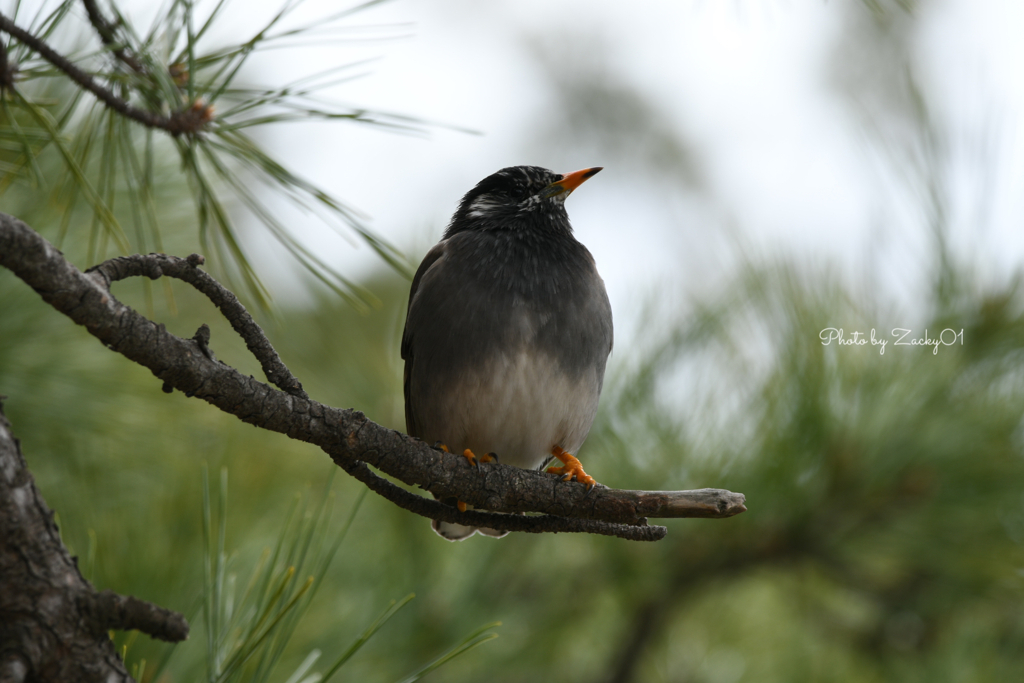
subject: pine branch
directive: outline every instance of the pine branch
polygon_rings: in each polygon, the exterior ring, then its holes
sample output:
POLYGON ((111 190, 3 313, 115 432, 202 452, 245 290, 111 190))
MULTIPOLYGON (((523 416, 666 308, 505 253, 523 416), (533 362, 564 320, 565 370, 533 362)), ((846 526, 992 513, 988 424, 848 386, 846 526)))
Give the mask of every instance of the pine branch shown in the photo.
MULTIPOLYGON (((373 423, 358 411, 334 409, 295 393, 280 392, 215 360, 208 346, 208 332, 190 340, 179 338, 116 300, 107 287, 112 280, 135 274, 155 278, 167 274, 200 284, 206 295, 225 299, 230 293, 210 277, 198 275, 199 256, 182 259, 159 254, 139 255, 111 260, 82 274, 42 237, 18 220, 0 213, 0 264, 12 270, 54 307, 82 325, 109 348, 150 369, 165 385, 202 399, 251 424, 321 447, 337 464, 378 493, 406 509, 432 519, 499 529, 599 533, 637 540, 657 540, 666 534, 664 527, 647 527, 647 517, 671 518, 688 517, 725 518, 745 511, 743 495, 716 489, 668 492, 626 491, 562 481, 556 476, 494 463, 471 467, 464 457, 436 450, 416 439, 373 423), (367 464, 410 485, 421 487, 441 499, 456 498, 478 508, 468 512, 411 493, 368 471, 367 464), (497 514, 539 512, 552 518, 497 514)), ((280 361, 268 342, 251 344, 264 367, 275 367, 280 361)), ((232 312, 235 329, 250 330, 255 324, 239 304, 232 312)), ((289 374, 275 376, 286 387, 296 387, 289 374)))
MULTIPOLYGON (((39 170, 35 157, 49 144, 60 153, 66 171, 57 177, 59 196, 86 199, 99 223, 115 240, 121 253, 131 253, 119 221, 128 217, 108 206, 121 174, 129 196, 122 206, 147 208, 132 214, 142 251, 147 228, 159 245, 158 217, 152 208, 153 170, 163 163, 170 148, 157 149, 152 143, 153 129, 171 133, 171 145, 180 157, 182 174, 194 190, 200 236, 212 262, 224 267, 223 276, 239 275, 248 296, 266 308, 269 295, 249 262, 228 207, 232 194, 307 271, 355 306, 364 306, 373 298, 300 242, 264 197, 268 188, 334 231, 352 231, 389 265, 411 277, 410 266, 400 251, 369 229, 359 213, 269 156, 246 133, 250 127, 300 119, 343 120, 408 131, 421 130, 423 123, 409 117, 319 104, 317 94, 332 85, 336 67, 282 86, 250 89, 237 87, 235 82, 246 59, 275 40, 271 29, 288 11, 288 4, 270 23, 245 42, 206 54, 196 54, 198 41, 221 15, 221 2, 196 32, 182 34, 180 22, 190 24, 191 4, 172 3, 146 39, 139 38, 131 25, 115 11, 113 21, 105 16, 96 0, 82 0, 92 29, 117 63, 90 67, 96 60, 76 62, 57 51, 51 28, 67 20, 69 4, 65 3, 47 27, 26 29, 15 23, 16 15, 0 14, 0 36, 11 35, 20 54, 32 51, 49 64, 41 65, 34 55, 24 60, 31 65, 20 72, 7 38, 0 40, 0 97, 4 105, 7 134, 24 148, 15 165, 2 180, 7 184, 30 171, 41 185, 54 182, 39 170), (72 95, 56 120, 46 108, 24 95, 18 87, 22 79, 37 82, 58 72, 72 83, 72 95), (18 110, 25 112, 46 133, 37 145, 19 129, 18 110), (154 36, 163 33, 174 56, 170 66, 164 66, 154 36), (88 107, 104 115, 79 117, 80 100, 91 100, 87 92, 99 99, 88 107), (139 122, 147 128, 136 140, 136 129, 120 120, 139 122), (69 143, 66 126, 74 120, 74 139, 84 143, 69 143), (214 118, 215 105, 223 110, 214 118)), ((290 29, 287 34, 297 37, 374 3, 366 3, 307 26, 290 29)))
POLYGON ((197 101, 166 116, 135 107, 95 81, 92 77, 51 47, 44 41, 18 26, 5 15, 0 14, 0 31, 5 32, 12 36, 63 72, 80 87, 92 93, 109 108, 148 127, 165 130, 175 136, 195 133, 201 130, 211 120, 212 112, 210 108, 201 102, 197 101))

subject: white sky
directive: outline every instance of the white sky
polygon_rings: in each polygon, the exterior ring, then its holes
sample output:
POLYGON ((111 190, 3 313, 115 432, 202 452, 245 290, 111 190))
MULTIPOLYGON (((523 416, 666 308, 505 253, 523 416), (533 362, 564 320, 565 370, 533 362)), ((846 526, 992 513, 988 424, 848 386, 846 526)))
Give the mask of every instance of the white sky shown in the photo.
MULTIPOLYGON (((628 325, 629 311, 655 288, 671 281, 673 291, 711 286, 736 263, 737 253, 783 255, 820 264, 835 262, 856 278, 879 251, 885 252, 883 286, 912 291, 921 274, 914 263, 900 263, 925 247, 924 231, 904 204, 884 157, 865 143, 864 132, 825 81, 833 44, 845 27, 841 3, 753 0, 725 3, 648 0, 641 11, 624 12, 622 2, 423 0, 396 0, 350 18, 350 24, 403 23, 391 31, 412 35, 402 40, 278 54, 264 77, 286 78, 345 60, 379 56, 368 76, 339 87, 335 95, 346 102, 478 130, 482 136, 439 129, 423 140, 340 123, 282 126, 262 138, 289 166, 370 214, 374 228, 417 258, 439 237, 458 199, 481 178, 504 166, 529 162, 563 172, 597 164, 607 169, 573 195, 568 206, 579 239, 590 247, 608 284, 618 320, 628 325), (526 39, 541 39, 572 51, 588 35, 605 39, 600 58, 650 99, 698 149, 711 187, 704 198, 636 178, 590 148, 539 150, 535 136, 551 114, 550 84, 531 55, 526 39)), ((941 115, 955 133, 970 138, 988 124, 998 137, 997 184, 986 225, 958 225, 960 242, 974 245, 979 260, 1000 273, 1021 265, 1024 255, 1020 114, 1024 103, 1024 3, 945 0, 929 7, 917 48, 941 115)), ((378 265, 365 247, 354 249, 338 239, 317 236, 306 223, 314 243, 348 274, 365 273, 378 265)), ((970 206, 980 180, 966 161, 957 189, 970 206)))
MULTIPOLYGON (((606 170, 575 193, 567 206, 579 239, 592 250, 608 286, 619 330, 628 331, 640 303, 656 292, 668 307, 713 288, 746 256, 782 256, 818 265, 834 265, 853 279, 871 278, 898 302, 911 303, 922 276, 918 254, 927 249, 926 230, 906 198, 900 169, 867 142, 864 129, 827 83, 834 45, 849 29, 849 3, 812 0, 646 0, 628 5, 614 0, 393 0, 350 17, 344 26, 394 25, 368 34, 406 34, 403 39, 269 52, 252 63, 248 77, 271 86, 345 62, 374 57, 367 76, 340 86, 331 94, 340 101, 481 131, 477 136, 438 127, 426 140, 339 122, 275 126, 257 136, 288 167, 370 215, 373 228, 417 260, 441 234, 459 198, 479 180, 506 165, 535 164, 563 172, 601 164, 606 170), (540 134, 558 113, 550 82, 529 46, 538 42, 562 50, 569 78, 575 65, 590 58, 642 94, 699 155, 706 181, 703 194, 660 179, 595 147, 545 145, 540 134)), ((926 86, 956 147, 954 240, 995 278, 1021 266, 1024 261, 1024 138, 1020 127, 1024 98, 1024 3, 1013 0, 936 0, 926 5, 916 47, 926 86), (989 139, 992 158, 972 158, 980 139, 989 139)), ((383 266, 364 245, 356 247, 301 215, 287 222, 347 276, 357 278, 383 266)), ((226 40, 240 41, 281 4, 279 0, 232 3, 220 30, 226 40)), ((256 257, 280 301, 298 292, 275 247, 255 241, 256 257)), ((305 16, 323 16, 345 5, 333 0, 311 0, 305 16)), ((622 130, 626 142, 640 131, 622 130)), ((145 2, 136 11, 154 11, 145 2)))

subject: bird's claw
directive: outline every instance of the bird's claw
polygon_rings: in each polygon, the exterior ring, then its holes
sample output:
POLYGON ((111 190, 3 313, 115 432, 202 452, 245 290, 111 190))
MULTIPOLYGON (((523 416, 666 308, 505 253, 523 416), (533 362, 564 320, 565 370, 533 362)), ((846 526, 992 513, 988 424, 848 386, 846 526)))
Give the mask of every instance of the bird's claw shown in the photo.
POLYGON ((596 480, 585 472, 579 460, 572 455, 562 449, 561 447, 555 446, 552 450, 552 454, 557 458, 564 463, 562 467, 549 467, 546 472, 562 475, 562 481, 570 481, 575 477, 577 481, 587 485, 588 491, 596 485, 596 480))
POLYGON ((480 463, 485 463, 499 460, 498 459, 496 453, 490 452, 478 457, 469 449, 465 449, 462 454, 469 462, 473 466, 479 466, 480 463))
MULTIPOLYGON (((494 452, 490 452, 478 457, 469 449, 465 449, 461 455, 467 459, 471 466, 479 467, 479 464, 498 460, 497 456, 494 452)), ((465 512, 467 509, 467 504, 460 500, 455 503, 460 512, 465 512)), ((449 452, 447 448, 442 443, 442 447, 445 452, 449 452)))

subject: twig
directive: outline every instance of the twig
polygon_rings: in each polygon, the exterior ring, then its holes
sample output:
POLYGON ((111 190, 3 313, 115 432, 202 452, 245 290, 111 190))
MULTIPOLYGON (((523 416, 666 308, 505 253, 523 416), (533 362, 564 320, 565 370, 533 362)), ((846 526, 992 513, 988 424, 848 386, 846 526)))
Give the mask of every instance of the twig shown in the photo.
POLYGON ((42 40, 21 28, 0 12, 0 30, 11 35, 62 71, 78 85, 92 93, 111 109, 148 127, 162 129, 174 135, 197 133, 211 120, 211 107, 198 102, 174 111, 169 117, 135 107, 95 81, 91 76, 79 68, 67 58, 57 52, 42 40))
POLYGON ((301 384, 283 363, 268 339, 235 295, 204 271, 197 268, 205 262, 201 255, 193 254, 186 259, 159 254, 150 254, 114 258, 87 270, 86 273, 99 273, 105 278, 108 288, 110 283, 130 277, 147 277, 155 280, 162 276, 177 278, 191 285, 210 299, 245 342, 247 347, 260 363, 268 379, 274 384, 291 395, 308 398, 301 384))
POLYGON ((81 609, 93 618, 98 626, 105 630, 136 630, 166 642, 179 642, 187 639, 189 632, 189 626, 183 615, 131 596, 123 596, 108 590, 97 593, 89 593, 79 599, 81 609))
MULTIPOLYGON (((593 524, 566 524, 558 530, 609 534, 629 538, 653 538, 662 531, 634 531, 643 528, 648 516, 725 518, 745 511, 743 494, 713 489, 685 492, 622 491, 598 486, 590 491, 581 483, 560 481, 558 476, 492 463, 473 468, 463 457, 435 450, 416 439, 373 423, 358 411, 337 409, 297 395, 280 392, 212 359, 198 349, 196 341, 179 338, 116 300, 107 288, 110 270, 152 275, 165 269, 196 269, 197 262, 157 254, 109 262, 87 274, 81 273, 41 236, 16 219, 0 214, 0 264, 12 270, 54 307, 81 324, 108 347, 149 368, 163 382, 189 395, 199 397, 244 421, 322 447, 335 462, 379 492, 386 491, 406 508, 430 518, 499 529, 540 530, 547 521, 533 522, 518 516, 488 514, 481 511, 538 512, 593 524), (476 507, 475 511, 462 513, 434 501, 413 502, 386 480, 369 478, 360 467, 364 462, 410 485, 418 486, 442 498, 455 497, 476 507)), ((210 278, 210 287, 222 287, 210 278)))
POLYGON ((116 27, 104 17, 95 0, 83 0, 90 22, 96 30, 104 44, 110 48, 115 57, 134 71, 141 74, 146 72, 140 61, 133 55, 128 53, 124 47, 120 47, 116 35, 116 27))
POLYGON ((9 63, 7 45, 2 41, 0 41, 0 97, 5 89, 14 87, 14 70, 9 63))

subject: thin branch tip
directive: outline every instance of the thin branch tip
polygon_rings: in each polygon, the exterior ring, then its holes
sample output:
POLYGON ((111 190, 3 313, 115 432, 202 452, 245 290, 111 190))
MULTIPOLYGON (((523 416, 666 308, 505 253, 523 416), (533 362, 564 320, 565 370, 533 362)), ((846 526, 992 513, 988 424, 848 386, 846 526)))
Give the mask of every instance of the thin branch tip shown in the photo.
POLYGON ((189 625, 184 616, 176 612, 131 596, 122 596, 110 590, 105 590, 98 593, 88 594, 82 598, 82 610, 91 615, 98 627, 103 630, 136 630, 166 642, 180 642, 186 640, 189 634, 189 625))

